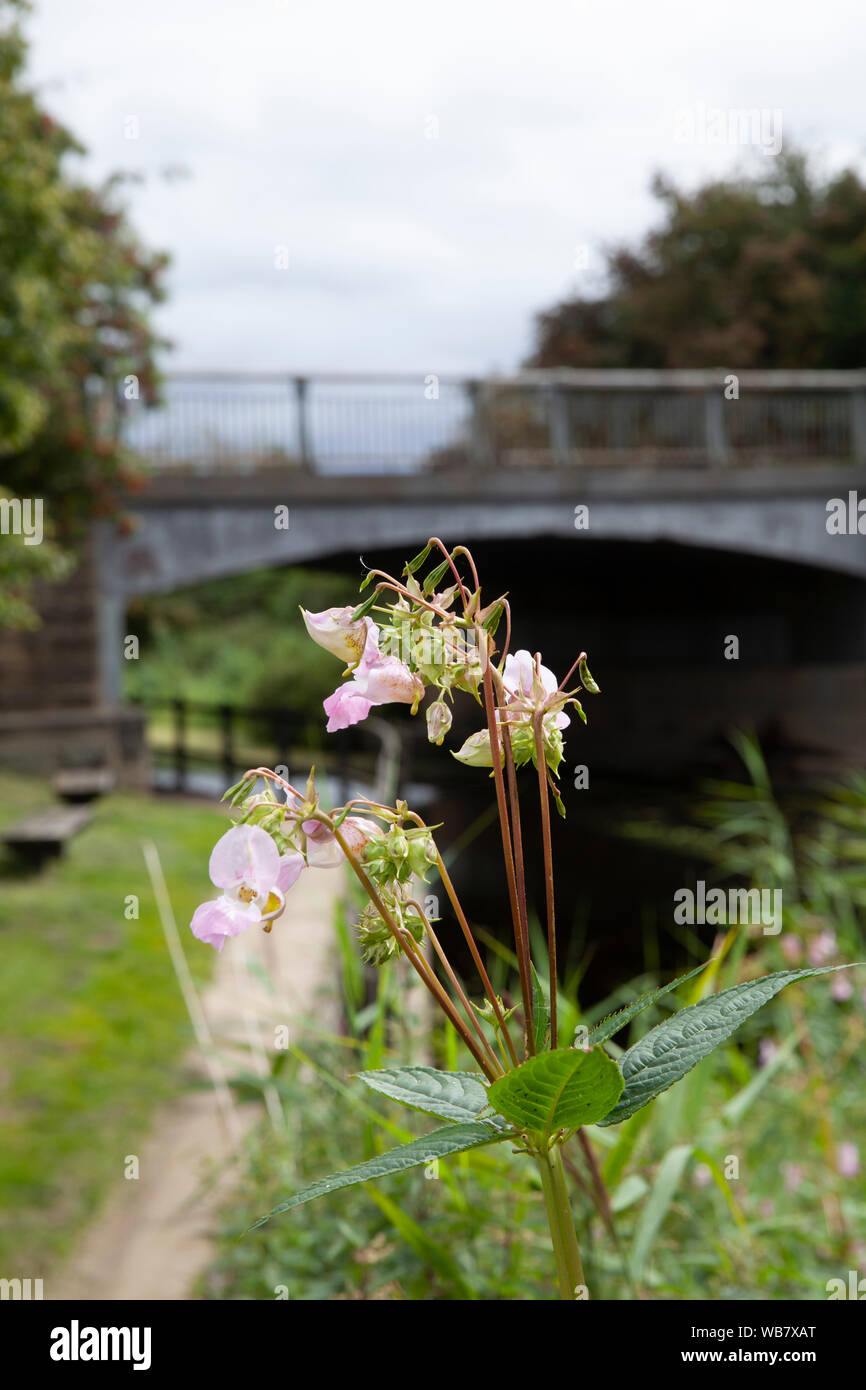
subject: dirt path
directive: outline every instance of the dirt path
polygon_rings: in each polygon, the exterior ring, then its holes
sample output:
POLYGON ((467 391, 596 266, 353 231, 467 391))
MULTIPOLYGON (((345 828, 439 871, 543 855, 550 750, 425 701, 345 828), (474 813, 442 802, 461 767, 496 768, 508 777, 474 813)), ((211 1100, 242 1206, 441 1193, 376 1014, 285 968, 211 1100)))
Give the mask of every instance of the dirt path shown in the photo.
MULTIPOLYGON (((211 1086, 188 1092, 156 1112, 149 1137, 140 1145, 138 1179, 122 1180, 64 1268, 46 1283, 46 1296, 53 1299, 116 1300, 173 1300, 189 1298, 195 1281, 213 1254, 209 1233, 238 1173, 237 1145, 263 1112, 260 1104, 239 1105, 211 1086)), ((276 1028, 286 1028, 292 1042, 299 1036, 304 1017, 314 1016, 319 1027, 334 1026, 337 1010, 333 920, 336 904, 343 887, 342 870, 305 872, 288 896, 286 912, 270 934, 251 930, 225 946, 202 1002, 218 1065, 229 1075, 241 1069, 266 1074, 266 1054, 273 1055, 276 1028)), ((187 1061, 202 1077, 211 1078, 207 1058, 196 1048, 187 1061)), ((278 1098, 272 1093, 270 1107, 276 1120, 280 1115, 278 1098)))

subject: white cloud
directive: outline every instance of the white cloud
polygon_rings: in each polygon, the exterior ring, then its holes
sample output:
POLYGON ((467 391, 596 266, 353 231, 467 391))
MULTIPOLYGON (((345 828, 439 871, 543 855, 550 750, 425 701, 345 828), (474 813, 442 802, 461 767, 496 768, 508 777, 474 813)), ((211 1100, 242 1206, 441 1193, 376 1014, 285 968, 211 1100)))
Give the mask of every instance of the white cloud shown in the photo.
POLYGON ((676 111, 695 104, 782 109, 785 137, 821 147, 831 161, 860 155, 864 27, 850 0, 733 0, 714 8, 679 0, 647 6, 640 0, 594 5, 584 0, 541 0, 537 4, 446 0, 424 7, 384 0, 371 7, 346 0, 154 0, 138 5, 76 0, 72 24, 69 0, 36 0, 31 71, 49 105, 86 143, 94 176, 122 166, 144 170, 149 182, 128 192, 134 220, 148 243, 173 252, 172 301, 160 313, 160 326, 177 341, 176 365, 356 369, 481 370, 514 366, 529 349, 532 315, 584 282, 574 266, 575 245, 585 244, 596 267, 602 245, 638 238, 655 214, 647 183, 658 167, 687 182, 732 167, 738 152, 732 147, 676 144, 676 111), (167 183, 158 172, 174 164, 188 167, 191 179, 167 183), (273 270, 273 247, 289 246, 290 271, 273 270), (123 121, 132 114, 140 120, 140 139, 124 140, 123 121), (438 139, 426 139, 431 115, 438 120, 438 139))

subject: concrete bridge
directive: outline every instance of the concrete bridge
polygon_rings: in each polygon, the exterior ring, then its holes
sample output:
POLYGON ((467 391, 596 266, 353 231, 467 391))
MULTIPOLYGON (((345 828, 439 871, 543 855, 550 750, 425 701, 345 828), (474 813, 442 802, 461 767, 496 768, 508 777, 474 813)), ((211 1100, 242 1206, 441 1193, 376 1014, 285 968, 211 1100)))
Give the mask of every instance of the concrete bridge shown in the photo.
MULTIPOLYGON (((771 623, 755 641, 799 650, 803 665, 845 663, 845 679, 866 671, 866 372, 728 372, 718 371, 544 371, 482 381, 459 381, 429 374, 393 378, 199 375, 170 377, 162 406, 153 410, 121 396, 122 426, 130 446, 151 466, 148 482, 129 502, 134 527, 123 536, 107 525, 97 529, 93 557, 95 683, 104 706, 118 704, 128 600, 256 568, 322 561, 359 570, 359 559, 408 552, 430 534, 488 547, 493 557, 510 543, 517 572, 524 557, 555 559, 567 591, 593 592, 599 557, 615 550, 632 583, 636 609, 662 554, 675 592, 690 593, 698 567, 708 585, 703 611, 725 608, 720 596, 750 575, 738 608, 744 622, 772 587, 776 609, 788 603, 787 636, 780 646, 771 623), (800 613, 812 611, 805 636, 800 613)), ((682 629, 670 654, 687 665, 692 647, 682 629)), ((855 680, 848 702, 866 696, 855 680)))
POLYGON ((146 489, 131 504, 137 529, 122 538, 106 527, 100 541, 103 691, 107 700, 117 700, 124 608, 129 598, 258 568, 411 546, 431 533, 450 539, 520 541, 555 536, 578 548, 582 541, 659 542, 786 561, 866 579, 866 514, 857 532, 857 499, 866 497, 866 372, 743 373, 734 381, 724 372, 554 371, 477 383, 418 377, 405 379, 180 377, 173 380, 161 412, 130 412, 127 437, 153 461, 155 471, 146 489), (834 514, 833 498, 844 504, 844 532, 834 514))

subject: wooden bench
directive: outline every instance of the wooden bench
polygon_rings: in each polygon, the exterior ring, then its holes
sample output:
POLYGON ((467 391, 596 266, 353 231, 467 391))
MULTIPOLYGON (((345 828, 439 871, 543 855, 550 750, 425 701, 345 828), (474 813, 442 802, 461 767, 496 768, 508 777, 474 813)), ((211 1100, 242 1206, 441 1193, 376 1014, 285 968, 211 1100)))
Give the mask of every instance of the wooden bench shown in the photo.
POLYGON ((102 767, 86 768, 70 768, 59 771, 52 780, 53 789, 60 799, 70 804, 87 802, 108 794, 114 789, 116 779, 114 774, 110 769, 102 767))
POLYGON ((22 860, 32 867, 38 867, 46 860, 60 855, 67 840, 79 831, 91 820, 92 812, 83 806, 49 808, 25 819, 3 833, 3 842, 22 860))

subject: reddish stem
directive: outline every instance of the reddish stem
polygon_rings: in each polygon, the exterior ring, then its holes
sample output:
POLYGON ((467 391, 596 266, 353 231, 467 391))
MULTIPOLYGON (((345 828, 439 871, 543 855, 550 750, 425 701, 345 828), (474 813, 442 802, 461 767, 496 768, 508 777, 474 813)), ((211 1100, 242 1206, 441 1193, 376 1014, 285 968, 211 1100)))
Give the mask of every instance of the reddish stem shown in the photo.
POLYGON ((538 773, 544 861, 549 966, 551 1050, 557 1049, 557 968, 555 918, 555 904, 550 816, 543 731, 543 711, 538 711, 533 718, 537 769, 538 773))
MULTIPOLYGON (((530 1021, 532 1017, 529 958, 523 937, 517 893, 511 827, 502 769, 502 758, 500 750, 500 732, 496 718, 496 706, 489 657, 485 646, 485 663, 483 681, 484 696, 503 851, 515 943, 517 952, 524 1014, 526 1022, 526 1051, 529 1045, 530 1021)), ((483 642, 487 642, 487 634, 481 629, 483 642)))

